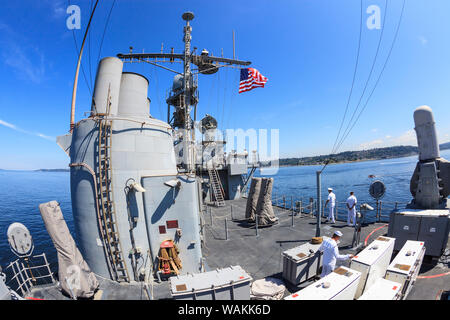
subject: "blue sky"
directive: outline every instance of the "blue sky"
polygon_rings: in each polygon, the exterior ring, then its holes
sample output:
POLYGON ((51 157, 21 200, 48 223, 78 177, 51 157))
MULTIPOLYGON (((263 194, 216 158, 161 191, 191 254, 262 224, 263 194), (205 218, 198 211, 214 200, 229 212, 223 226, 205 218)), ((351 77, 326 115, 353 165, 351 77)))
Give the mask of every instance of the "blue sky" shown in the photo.
MULTIPOLYGON (((190 9, 196 16, 193 22, 193 46, 207 49, 214 55, 232 56, 232 29, 236 32, 237 58, 250 61, 269 81, 265 88, 238 95, 239 69, 224 69, 216 75, 200 77, 199 119, 207 112, 216 117, 224 128, 280 129, 280 157, 327 154, 331 151, 345 108, 352 81, 358 44, 360 9, 360 0, 327 0, 189 1, 117 0, 107 30, 100 56, 111 56, 127 51, 132 45, 135 52, 160 52, 162 42, 167 53, 173 46, 178 53, 183 51, 181 14, 190 9)), ((56 144, 53 138, 68 131, 73 80, 77 59, 72 31, 66 27, 68 1, 46 0, 0 1, 0 169, 66 168, 70 160, 56 144)), ((450 40, 449 0, 407 0, 402 23, 394 49, 380 82, 360 119, 339 151, 404 144, 416 144, 412 114, 415 107, 427 104, 434 110, 440 142, 450 141, 450 40)), ((365 24, 370 15, 365 12, 370 5, 379 5, 384 16, 385 0, 363 0, 364 18, 359 66, 349 112, 352 113, 362 92, 374 58, 381 30, 369 30, 365 24)), ((144 64, 126 65, 126 70, 144 73, 150 80, 151 115, 164 120, 166 111, 165 99, 173 74, 144 64)), ((94 17, 89 45, 85 49, 83 64, 89 84, 94 81, 101 38, 112 0, 102 0, 94 17)), ((383 65, 392 42, 400 14, 402 0, 389 0, 383 38, 377 62, 365 98, 370 93, 383 65)), ((80 120, 90 108, 90 91, 81 73, 75 119, 80 120)), ((69 0, 82 8, 81 30, 75 30, 75 37, 80 45, 88 19, 91 0, 69 0)))

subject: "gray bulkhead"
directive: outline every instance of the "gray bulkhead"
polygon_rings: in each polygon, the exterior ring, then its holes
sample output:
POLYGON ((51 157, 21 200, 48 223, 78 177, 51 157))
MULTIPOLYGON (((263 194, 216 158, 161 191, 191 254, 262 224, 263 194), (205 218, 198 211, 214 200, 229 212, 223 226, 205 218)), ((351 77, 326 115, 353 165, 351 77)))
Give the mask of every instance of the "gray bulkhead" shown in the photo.
MULTIPOLYGON (((161 241, 173 239, 180 250, 180 256, 183 266, 181 273, 198 271, 202 257, 200 245, 199 216, 200 211, 197 179, 178 175, 173 144, 172 129, 166 122, 150 118, 147 95, 148 81, 140 75, 131 73, 123 73, 116 58, 106 58, 101 61, 97 72, 96 87, 102 89, 103 93, 94 92, 94 97, 105 97, 106 89, 116 88, 117 85, 98 84, 99 80, 117 84, 117 76, 121 77, 120 91, 117 106, 111 104, 109 120, 112 120, 111 155, 112 188, 123 256, 126 262, 131 280, 135 280, 133 275, 132 254, 136 248, 141 252, 142 258, 137 265, 141 268, 150 248, 152 261, 147 262, 147 267, 156 261, 161 241), (176 222, 181 230, 181 237, 176 236, 176 228, 167 228, 167 221, 176 222), (177 179, 182 183, 178 189, 164 184, 170 179, 177 179), (129 186, 133 182, 139 182, 146 192, 137 192, 129 186), (165 225, 166 233, 160 233, 160 225, 165 225)), ((92 270, 99 275, 110 278, 105 252, 103 248, 96 209, 96 198, 93 177, 84 166, 73 166, 71 170, 71 193, 73 214, 79 249, 92 270)), ((93 117, 79 121, 73 131, 70 152, 71 163, 84 163, 98 173, 98 142, 99 132, 95 114, 108 109, 99 101, 93 109, 93 117)))

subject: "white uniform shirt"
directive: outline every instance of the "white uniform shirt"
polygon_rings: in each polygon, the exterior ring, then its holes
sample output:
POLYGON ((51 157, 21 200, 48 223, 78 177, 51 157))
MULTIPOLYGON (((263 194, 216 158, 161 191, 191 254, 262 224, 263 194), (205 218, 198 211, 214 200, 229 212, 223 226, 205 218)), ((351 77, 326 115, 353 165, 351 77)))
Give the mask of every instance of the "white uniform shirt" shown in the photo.
POLYGON ((337 244, 335 240, 330 238, 323 241, 319 249, 323 254, 323 266, 331 272, 334 270, 336 263, 337 260, 345 260, 349 259, 349 255, 340 255, 339 252, 337 244))
POLYGON ((332 191, 330 194, 329 192, 328 199, 329 203, 330 201, 330 206, 335 206, 335 202, 336 198, 335 194, 332 191))
POLYGON ((355 205, 351 211, 356 211, 356 207, 357 201, 356 197, 353 195, 349 197, 346 202, 347 203, 349 207, 352 207, 355 203, 355 205))

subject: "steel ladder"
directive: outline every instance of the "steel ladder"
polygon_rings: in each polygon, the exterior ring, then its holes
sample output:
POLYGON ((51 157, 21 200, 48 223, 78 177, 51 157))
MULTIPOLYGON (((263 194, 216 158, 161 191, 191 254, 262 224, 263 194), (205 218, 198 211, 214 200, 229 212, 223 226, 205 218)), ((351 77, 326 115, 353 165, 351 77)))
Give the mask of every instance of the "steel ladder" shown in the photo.
POLYGON ((210 179, 210 183, 213 193, 216 205, 219 207, 221 206, 225 206, 224 195, 224 191, 217 170, 213 167, 212 169, 208 169, 208 171, 210 179))
POLYGON ((127 267, 123 257, 123 253, 118 226, 115 206, 112 180, 111 157, 112 120, 104 119, 99 119, 98 151, 98 199, 100 206, 102 221, 101 231, 103 232, 108 256, 112 270, 110 270, 113 278, 119 282, 124 281, 129 282, 129 275, 127 267))

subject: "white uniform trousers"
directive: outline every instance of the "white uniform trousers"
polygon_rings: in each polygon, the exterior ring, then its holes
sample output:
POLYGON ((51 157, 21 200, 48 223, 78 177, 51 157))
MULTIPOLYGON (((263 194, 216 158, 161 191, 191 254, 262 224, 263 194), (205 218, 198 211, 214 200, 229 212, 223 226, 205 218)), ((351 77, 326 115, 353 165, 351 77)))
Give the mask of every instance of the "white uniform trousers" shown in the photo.
POLYGON ((335 219, 334 215, 335 209, 335 205, 330 204, 329 213, 328 220, 329 220, 333 223, 335 223, 335 219))
POLYGON ((353 209, 349 210, 348 209, 348 213, 347 224, 351 225, 349 224, 355 225, 356 223, 356 205, 353 209))

